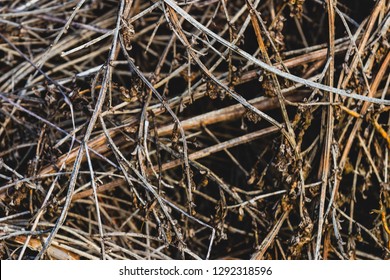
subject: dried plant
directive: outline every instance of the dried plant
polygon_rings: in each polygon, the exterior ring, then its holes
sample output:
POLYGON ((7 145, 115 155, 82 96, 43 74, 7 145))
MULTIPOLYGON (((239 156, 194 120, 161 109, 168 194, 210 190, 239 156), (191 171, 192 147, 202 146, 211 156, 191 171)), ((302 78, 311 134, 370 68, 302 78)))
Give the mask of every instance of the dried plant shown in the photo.
POLYGON ((2 259, 359 259, 388 259, 390 255, 389 137, 389 0, 379 0, 375 2, 330 0, 285 1, 281 0, 143 1, 77 1, 2 1, 0 8, 0 196, 0 254, 2 259))

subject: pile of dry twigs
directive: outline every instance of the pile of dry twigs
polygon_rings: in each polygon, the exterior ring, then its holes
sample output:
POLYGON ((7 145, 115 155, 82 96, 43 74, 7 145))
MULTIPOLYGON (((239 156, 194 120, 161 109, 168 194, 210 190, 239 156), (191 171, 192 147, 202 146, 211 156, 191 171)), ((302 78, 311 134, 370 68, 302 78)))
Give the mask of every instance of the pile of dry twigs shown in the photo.
POLYGON ((304 0, 162 0, 158 1, 130 0, 107 1, 89 0, 16 0, 0 2, 0 255, 2 259, 384 259, 390 258, 389 135, 389 51, 390 1, 304 0))

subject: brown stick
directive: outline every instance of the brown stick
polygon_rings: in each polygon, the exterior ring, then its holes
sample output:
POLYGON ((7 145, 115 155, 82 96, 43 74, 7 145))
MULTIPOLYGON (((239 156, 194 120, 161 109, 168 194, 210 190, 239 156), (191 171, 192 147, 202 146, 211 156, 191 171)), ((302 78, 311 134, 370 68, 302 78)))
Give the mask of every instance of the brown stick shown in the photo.
MULTIPOLYGON (((204 114, 182 121, 181 124, 184 130, 192 129, 201 127, 201 125, 208 125, 218 123, 224 121, 228 121, 236 119, 242 116, 247 110, 240 104, 238 104, 204 114)), ((73 163, 76 158, 79 147, 75 147, 67 158, 66 155, 61 156, 55 165, 49 165, 43 168, 39 173, 39 175, 54 173, 58 167, 62 165, 66 158, 66 164, 69 165, 73 163)), ((271 110, 277 108, 278 104, 278 100, 275 98, 258 97, 249 101, 251 104, 260 110, 271 110)), ((105 135, 100 135, 88 142, 88 146, 101 154, 106 154, 109 150, 105 135)), ((304 94, 300 94, 294 95, 292 91, 293 87, 288 90, 285 90, 287 100, 294 102, 301 100, 308 95, 304 94)), ((172 132, 174 124, 158 128, 158 135, 163 136, 172 132)), ((137 124, 138 118, 134 116, 127 127, 135 126, 137 124)), ((110 130, 110 137, 113 138, 121 132, 118 130, 110 130)), ((156 108, 155 113, 158 114, 162 111, 156 108)))

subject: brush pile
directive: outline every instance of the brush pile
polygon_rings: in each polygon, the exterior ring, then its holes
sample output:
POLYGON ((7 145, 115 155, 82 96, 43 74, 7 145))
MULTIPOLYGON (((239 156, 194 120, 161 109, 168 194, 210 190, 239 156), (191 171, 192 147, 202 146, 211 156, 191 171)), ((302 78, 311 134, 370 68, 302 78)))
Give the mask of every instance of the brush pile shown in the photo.
POLYGON ((390 259, 390 211, 389 156, 390 140, 389 51, 390 1, 302 0, 177 0, 120 0, 116 1, 74 0, 0 1, 0 259, 390 259))

